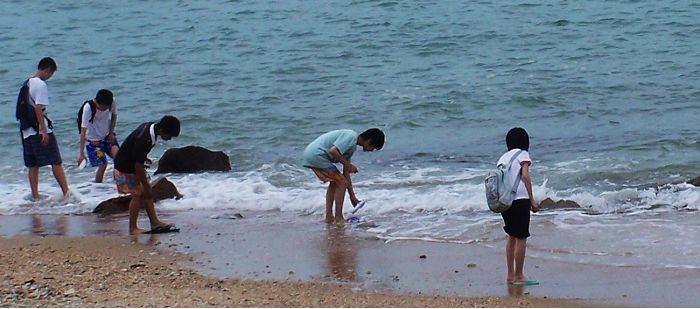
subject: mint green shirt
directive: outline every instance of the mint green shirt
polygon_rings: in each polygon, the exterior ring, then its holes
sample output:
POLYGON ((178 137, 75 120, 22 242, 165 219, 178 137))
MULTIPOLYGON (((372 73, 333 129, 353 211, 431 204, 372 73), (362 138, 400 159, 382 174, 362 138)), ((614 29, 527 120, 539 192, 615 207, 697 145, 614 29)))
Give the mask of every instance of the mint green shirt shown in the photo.
POLYGON ((344 158, 349 161, 356 150, 358 135, 355 131, 346 129, 341 130, 337 130, 326 133, 317 138, 307 146, 303 154, 303 165, 308 167, 329 168, 335 161, 329 153, 329 149, 333 146, 336 146, 344 158))

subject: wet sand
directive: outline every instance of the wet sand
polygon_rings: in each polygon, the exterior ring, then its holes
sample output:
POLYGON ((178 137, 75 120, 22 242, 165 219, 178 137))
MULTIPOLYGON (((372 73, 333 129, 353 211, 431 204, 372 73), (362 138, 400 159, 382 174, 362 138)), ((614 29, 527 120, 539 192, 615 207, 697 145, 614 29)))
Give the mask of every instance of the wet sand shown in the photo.
POLYGON ((698 306, 699 274, 697 270, 665 271, 566 263, 529 258, 526 262, 527 275, 542 282, 538 287, 515 287, 505 284, 505 267, 501 248, 489 248, 474 244, 464 245, 418 241, 396 241, 387 243, 371 236, 356 225, 341 227, 327 226, 313 216, 294 216, 288 213, 243 213, 243 218, 236 218, 233 213, 180 212, 163 215, 164 221, 177 222, 182 233, 126 237, 126 217, 68 216, 0 216, 0 235, 13 237, 0 240, 3 264, 23 271, 3 271, 4 283, 0 297, 4 304, 42 306, 311 306, 338 307, 392 306, 411 307, 417 306, 460 307, 470 306, 545 307, 598 306, 698 306), (16 291, 33 288, 51 292, 57 299, 19 297, 16 291), (51 279, 41 277, 52 272, 51 279), (130 299, 130 294, 141 295, 130 299))
POLYGON ((153 246, 133 243, 122 237, 111 237, 20 236, 0 239, 0 262, 4 266, 2 283, 0 287, 0 300, 3 306, 16 307, 177 307, 469 307, 476 306, 499 307, 566 307, 580 304, 564 301, 523 298, 504 298, 492 297, 474 298, 414 295, 357 291, 350 285, 323 281, 306 282, 296 281, 219 279, 205 276, 192 269, 179 265, 188 258, 180 254, 158 251, 153 246))

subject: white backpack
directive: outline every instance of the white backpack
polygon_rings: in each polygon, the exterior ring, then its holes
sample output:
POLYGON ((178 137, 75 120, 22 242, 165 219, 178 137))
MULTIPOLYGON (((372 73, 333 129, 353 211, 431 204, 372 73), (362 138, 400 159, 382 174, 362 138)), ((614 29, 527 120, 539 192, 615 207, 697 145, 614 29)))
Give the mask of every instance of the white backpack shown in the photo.
POLYGON ((485 186, 486 198, 489 209, 494 212, 499 213, 503 212, 509 209, 515 197, 521 178, 521 172, 519 172, 515 182, 509 186, 506 181, 506 176, 510 169, 514 160, 521 154, 523 150, 518 150, 511 158, 507 166, 499 164, 496 171, 492 171, 488 173, 485 179, 485 186))

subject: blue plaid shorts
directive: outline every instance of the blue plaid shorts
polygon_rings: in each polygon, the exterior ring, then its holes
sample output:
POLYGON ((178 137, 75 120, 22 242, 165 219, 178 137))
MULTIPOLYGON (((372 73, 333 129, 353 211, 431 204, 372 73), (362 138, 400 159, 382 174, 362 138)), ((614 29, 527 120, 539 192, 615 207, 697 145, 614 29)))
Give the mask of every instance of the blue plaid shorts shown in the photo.
POLYGON ((46 145, 42 145, 40 134, 36 134, 23 139, 23 153, 24 163, 26 167, 37 167, 49 165, 58 165, 62 164, 62 160, 55 136, 53 133, 49 133, 49 143, 46 145))

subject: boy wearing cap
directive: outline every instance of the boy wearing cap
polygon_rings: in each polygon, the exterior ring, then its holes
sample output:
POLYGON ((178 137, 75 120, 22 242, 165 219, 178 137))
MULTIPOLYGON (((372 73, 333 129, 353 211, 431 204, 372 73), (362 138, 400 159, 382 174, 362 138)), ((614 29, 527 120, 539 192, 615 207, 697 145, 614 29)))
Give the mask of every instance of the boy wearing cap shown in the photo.
POLYGON ((119 149, 119 145, 116 138, 115 130, 117 118, 117 109, 113 94, 110 90, 102 89, 97 92, 95 98, 84 102, 81 111, 79 127, 80 127, 80 135, 78 165, 86 159, 86 151, 88 161, 92 167, 98 167, 95 177, 95 182, 102 183, 107 164, 107 156, 114 158, 119 149))
POLYGON ((129 233, 134 236, 143 233, 166 233, 180 231, 172 224, 167 224, 159 220, 155 211, 152 190, 145 169, 144 163, 147 159, 148 154, 156 144, 157 136, 166 141, 178 136, 180 132, 180 123, 177 117, 166 115, 157 122, 146 122, 137 127, 125 140, 114 158, 114 177, 119 193, 130 193, 132 198, 129 204, 129 233), (137 225, 138 214, 141 208, 145 209, 149 217, 151 229, 150 231, 139 229, 137 225))

